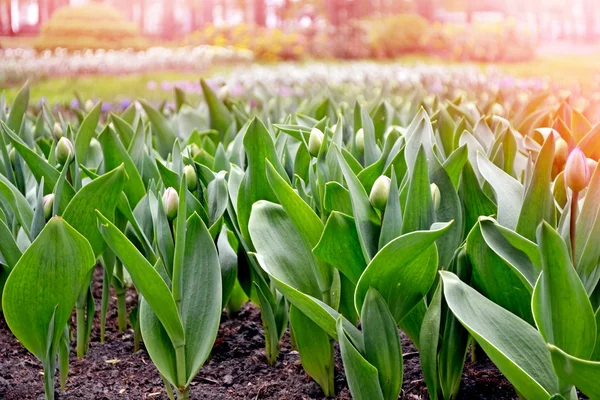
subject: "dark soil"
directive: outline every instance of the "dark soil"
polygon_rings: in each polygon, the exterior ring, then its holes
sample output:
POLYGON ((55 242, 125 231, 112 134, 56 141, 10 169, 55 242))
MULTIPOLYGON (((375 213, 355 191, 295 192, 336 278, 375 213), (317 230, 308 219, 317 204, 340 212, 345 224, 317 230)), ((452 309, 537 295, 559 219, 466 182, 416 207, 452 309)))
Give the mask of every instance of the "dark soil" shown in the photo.
MULTIPOLYGON (((303 371, 297 352, 292 350, 287 333, 282 341, 279 359, 274 366, 269 366, 265 358, 263 333, 258 308, 248 303, 238 315, 230 319, 224 314, 211 359, 205 364, 192 384, 191 398, 216 400, 235 399, 257 400, 262 399, 284 400, 324 399, 319 386, 303 371)), ((145 399, 168 400, 161 378, 145 350, 133 354, 133 331, 118 332, 117 326, 116 303, 113 299, 109 313, 105 344, 99 342, 99 323, 97 314, 88 356, 81 360, 77 360, 72 342, 70 370, 66 392, 57 392, 57 399, 65 400, 86 399, 117 399, 122 400, 145 399)), ((39 361, 20 345, 11 333, 4 320, 0 317, 0 399, 10 400, 43 399, 42 367, 39 361)), ((467 360, 459 398, 500 400, 517 398, 513 388, 488 359, 482 356, 480 361, 473 363, 467 360)), ((404 382, 400 399, 428 399, 427 390, 421 372, 418 354, 409 339, 403 336, 404 366, 404 382)), ((335 379, 337 399, 344 400, 352 399, 343 374, 341 359, 337 353, 335 379)), ((131 290, 126 301, 130 307, 136 303, 135 292, 131 290)), ((102 274, 97 272, 95 281, 100 282, 102 274)), ((99 284, 94 293, 100 299, 99 284)))

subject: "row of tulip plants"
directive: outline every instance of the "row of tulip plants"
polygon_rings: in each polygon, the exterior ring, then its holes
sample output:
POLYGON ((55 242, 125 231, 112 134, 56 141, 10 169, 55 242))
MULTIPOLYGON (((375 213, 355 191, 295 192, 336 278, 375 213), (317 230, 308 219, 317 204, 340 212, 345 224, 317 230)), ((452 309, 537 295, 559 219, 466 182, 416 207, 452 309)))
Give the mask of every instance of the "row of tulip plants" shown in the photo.
POLYGON ((248 298, 261 309, 267 363, 276 363, 281 337, 288 328, 303 367, 329 397, 334 395, 334 342, 338 342, 348 385, 354 399, 398 399, 403 380, 403 356, 399 327, 417 347, 430 399, 457 398, 466 356, 481 348, 524 399, 577 399, 577 388, 591 398, 600 398, 600 288, 600 218, 598 203, 600 196, 600 129, 567 101, 544 91, 529 95, 486 92, 486 96, 450 98, 400 86, 394 94, 353 102, 356 94, 331 91, 284 106, 275 99, 251 107, 248 101, 221 98, 202 80, 204 101, 191 107, 182 92, 177 90, 175 112, 140 101, 117 113, 105 114, 100 103, 84 109, 28 108, 29 92, 25 86, 10 107, 0 98, 0 278, 3 316, 14 335, 43 364, 46 399, 54 399, 56 369, 63 389, 68 372, 70 342, 74 339, 78 358, 87 354, 96 309, 92 288, 94 267, 100 265, 104 274, 100 312, 102 342, 112 286, 116 292, 119 329, 134 328, 137 350, 142 342, 160 374, 170 398, 190 398, 190 384, 212 352, 223 308, 234 314, 248 298), (127 314, 124 294, 130 285, 138 292, 138 306, 127 314))

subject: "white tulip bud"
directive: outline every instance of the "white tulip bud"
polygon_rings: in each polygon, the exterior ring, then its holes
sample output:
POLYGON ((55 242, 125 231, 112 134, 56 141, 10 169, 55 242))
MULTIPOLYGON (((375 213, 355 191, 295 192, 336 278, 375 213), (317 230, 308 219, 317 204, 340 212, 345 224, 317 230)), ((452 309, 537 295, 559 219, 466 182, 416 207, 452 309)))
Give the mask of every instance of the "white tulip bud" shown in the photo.
POLYGON ((64 165, 69 159, 69 158, 73 156, 74 150, 73 145, 71 141, 65 137, 61 137, 55 149, 55 157, 59 164, 64 165))
POLYGON ((162 197, 163 205, 168 220, 172 221, 178 215, 179 197, 177 192, 173 187, 167 188, 162 197))
POLYGON ((376 179, 372 187, 369 198, 371 203, 373 207, 381 211, 385 209, 388 199, 391 182, 390 178, 384 175, 382 175, 376 179))
POLYGON ((313 157, 317 157, 323 141, 324 135, 322 131, 315 127, 311 131, 309 138, 308 146, 309 152, 313 157))

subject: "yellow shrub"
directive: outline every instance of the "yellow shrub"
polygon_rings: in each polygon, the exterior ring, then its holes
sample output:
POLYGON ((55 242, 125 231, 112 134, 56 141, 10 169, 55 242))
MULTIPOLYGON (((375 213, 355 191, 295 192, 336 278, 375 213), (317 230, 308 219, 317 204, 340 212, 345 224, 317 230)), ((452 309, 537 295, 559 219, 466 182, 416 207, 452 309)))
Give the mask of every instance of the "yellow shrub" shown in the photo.
POLYGON ((231 46, 237 48, 251 50, 255 55, 256 59, 264 61, 299 60, 303 55, 303 41, 300 35, 283 31, 279 29, 269 29, 247 24, 240 24, 233 26, 229 26, 217 27, 210 25, 201 30, 190 33, 183 41, 183 45, 202 45, 231 46))

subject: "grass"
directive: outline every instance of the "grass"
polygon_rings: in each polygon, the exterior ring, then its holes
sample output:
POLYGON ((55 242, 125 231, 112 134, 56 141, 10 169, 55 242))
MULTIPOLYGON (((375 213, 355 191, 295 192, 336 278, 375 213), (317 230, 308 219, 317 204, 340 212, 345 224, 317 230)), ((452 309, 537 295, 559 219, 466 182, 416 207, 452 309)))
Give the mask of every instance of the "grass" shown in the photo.
MULTIPOLYGON (((122 76, 89 76, 52 78, 32 83, 31 90, 31 97, 33 101, 37 101, 42 97, 46 97, 51 103, 55 102, 64 103, 69 102, 73 99, 75 89, 83 99, 94 98, 101 99, 105 101, 118 101, 125 98, 129 99, 144 98, 150 100, 161 100, 168 94, 159 88, 152 90, 147 88, 148 82, 154 81, 160 86, 161 81, 175 81, 179 80, 198 81, 201 77, 230 72, 231 66, 226 67, 214 67, 202 73, 154 72, 122 76)), ((600 52, 591 54, 541 55, 530 61, 522 63, 498 63, 494 64, 474 63, 484 69, 492 65, 507 74, 517 77, 537 77, 548 78, 556 82, 567 85, 579 84, 586 90, 598 85, 598 75, 600 75, 600 52)), ((430 64, 458 65, 458 62, 451 62, 436 57, 417 55, 408 55, 398 60, 410 64, 421 63, 430 64)), ((2 88, 0 85, 0 91, 5 88, 8 101, 12 102, 18 91, 18 87, 2 88)))
MULTIPOLYGON (((150 100, 157 100, 164 98, 165 92, 160 89, 150 90, 147 86, 148 82, 155 81, 160 86, 161 81, 192 80, 197 80, 201 77, 216 73, 212 70, 205 73, 157 72, 119 76, 108 76, 94 75, 74 77, 59 77, 31 83, 31 101, 37 101, 44 96, 51 103, 67 103, 73 99, 75 90, 84 99, 101 99, 105 101, 117 101, 125 99, 133 99, 142 98, 150 100)), ((10 103, 19 91, 19 87, 5 88, 7 99, 10 103)))

